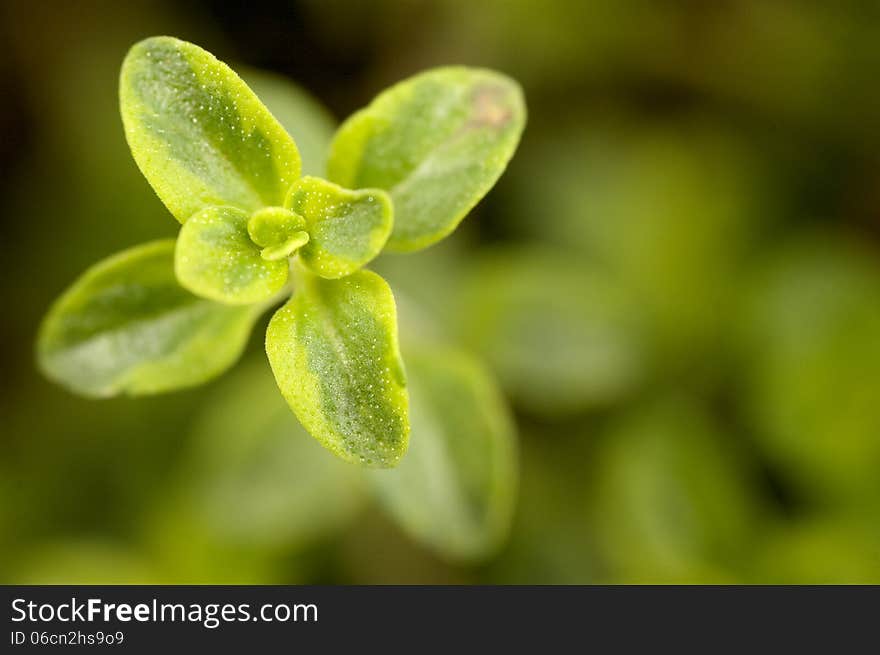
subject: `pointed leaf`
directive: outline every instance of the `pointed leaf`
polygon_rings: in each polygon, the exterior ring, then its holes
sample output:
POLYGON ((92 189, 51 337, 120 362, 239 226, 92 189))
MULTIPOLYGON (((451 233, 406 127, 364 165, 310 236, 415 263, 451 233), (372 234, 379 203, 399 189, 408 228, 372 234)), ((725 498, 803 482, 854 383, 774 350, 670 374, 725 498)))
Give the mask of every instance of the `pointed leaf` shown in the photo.
POLYGON ((286 259, 268 261, 261 254, 261 248, 251 241, 248 231, 248 215, 237 209, 225 207, 203 209, 184 224, 178 237, 175 255, 175 271, 179 281, 186 288, 199 296, 229 304, 250 304, 270 298, 283 288, 288 279, 288 263, 286 259))
POLYGON ((175 277, 173 264, 174 242, 170 240, 150 243, 127 250, 99 263, 87 271, 56 301, 42 324, 37 345, 39 364, 47 376, 74 391, 91 396, 112 396, 123 392, 134 395, 155 393, 199 384, 221 373, 240 356, 259 311, 260 307, 230 307, 197 297, 180 287, 175 277))
POLYGON ((327 448, 344 459, 372 466, 394 466, 406 451, 409 431, 406 384, 398 344, 395 302, 390 289, 384 279, 369 271, 363 270, 338 280, 325 280, 301 270, 294 297, 274 315, 267 330, 266 349, 279 388, 304 427, 327 448))
POLYGON ((391 232, 393 219, 393 211, 390 198, 381 189, 366 189, 352 191, 318 178, 304 177, 295 184, 286 202, 288 208, 305 218, 310 241, 300 250, 301 258, 308 268, 322 277, 334 279, 348 275, 364 266, 381 252, 391 232))
POLYGON ((371 104, 348 119, 339 130, 332 145, 328 165, 328 178, 348 188, 377 187, 391 192, 395 212, 394 229, 388 244, 389 250, 412 251, 426 247, 448 235, 497 181, 514 152, 525 124, 526 113, 521 88, 510 78, 490 70, 451 67, 431 70, 399 83, 379 95, 371 104))
POLYGON ((229 205, 251 212, 264 206, 281 205, 290 186, 300 175, 300 159, 295 143, 244 82, 227 66, 198 46, 169 37, 153 37, 132 46, 123 64, 120 81, 120 106, 127 140, 138 166, 172 214, 182 223, 198 211, 208 206, 229 205))
POLYGON ((477 362, 463 353, 446 348, 406 350, 412 426, 410 451, 397 468, 386 471, 373 471, 370 476, 380 500, 405 531, 445 557, 458 560, 478 559, 489 555, 507 534, 511 522, 517 477, 515 437, 512 418, 495 383, 477 362))

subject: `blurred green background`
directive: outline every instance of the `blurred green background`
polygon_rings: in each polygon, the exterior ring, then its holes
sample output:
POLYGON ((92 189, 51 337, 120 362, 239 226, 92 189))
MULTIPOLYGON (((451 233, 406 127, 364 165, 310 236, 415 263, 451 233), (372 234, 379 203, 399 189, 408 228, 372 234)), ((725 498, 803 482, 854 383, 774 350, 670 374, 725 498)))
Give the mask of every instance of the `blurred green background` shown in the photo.
MULTIPOLYGON (((880 4, 851 0, 692 0, 504 0, 220 2, 7 2, 0 13, 0 185, 3 199, 0 277, 3 299, 0 435, 0 582, 427 583, 880 583, 880 85, 880 4), (385 256, 376 264, 399 296, 403 331, 428 332, 481 358, 499 381, 517 422, 520 477, 512 526, 500 549, 478 562, 445 555, 405 534, 375 502, 359 470, 336 460, 305 435, 272 390, 259 325, 239 366, 201 389, 148 398, 88 401, 43 380, 34 367, 33 343, 39 321, 53 299, 88 265, 130 245, 175 234, 176 224, 138 172, 125 144, 117 107, 117 71, 130 44, 163 32, 193 41, 235 66, 258 68, 284 75, 321 100, 339 121, 384 87, 426 67, 455 63, 496 67, 523 83, 530 123, 508 172, 451 239, 414 256, 385 256)), ((290 130, 304 149, 312 131, 290 130)))

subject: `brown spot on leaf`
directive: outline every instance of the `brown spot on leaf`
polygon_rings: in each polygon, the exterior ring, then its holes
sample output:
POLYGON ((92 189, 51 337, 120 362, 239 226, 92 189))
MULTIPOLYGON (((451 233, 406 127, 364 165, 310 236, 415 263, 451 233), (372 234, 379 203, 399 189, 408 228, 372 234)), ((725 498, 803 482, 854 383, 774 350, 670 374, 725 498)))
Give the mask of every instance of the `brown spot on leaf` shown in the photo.
POLYGON ((501 128, 509 122, 512 116, 512 112, 507 101, 506 90, 502 87, 494 85, 484 84, 475 89, 473 95, 473 111, 467 125, 474 127, 480 127, 501 128))

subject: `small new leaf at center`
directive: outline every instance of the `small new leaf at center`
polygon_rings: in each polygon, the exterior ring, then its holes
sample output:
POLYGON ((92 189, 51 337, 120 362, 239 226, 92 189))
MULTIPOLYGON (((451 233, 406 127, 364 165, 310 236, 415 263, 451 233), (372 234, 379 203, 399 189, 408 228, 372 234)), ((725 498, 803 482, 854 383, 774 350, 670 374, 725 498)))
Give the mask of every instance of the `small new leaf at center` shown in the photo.
POLYGON ((302 216, 282 207, 266 207, 252 214, 247 225, 247 231, 252 241, 263 249, 260 255, 267 261, 284 260, 309 241, 309 234, 305 232, 306 222, 302 216))
POLYGON ((268 261, 273 261, 285 259, 292 255, 294 252, 306 244, 309 240, 308 232, 300 231, 293 234, 289 239, 277 246, 264 247, 261 253, 262 258, 268 261))

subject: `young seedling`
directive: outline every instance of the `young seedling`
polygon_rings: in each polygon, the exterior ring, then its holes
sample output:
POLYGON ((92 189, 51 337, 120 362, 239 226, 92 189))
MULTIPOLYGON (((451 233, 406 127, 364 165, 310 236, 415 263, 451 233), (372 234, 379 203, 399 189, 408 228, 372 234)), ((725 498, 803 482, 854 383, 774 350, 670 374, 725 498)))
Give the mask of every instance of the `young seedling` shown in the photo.
POLYGON ((126 138, 138 167, 181 227, 177 240, 160 241, 129 249, 90 268, 56 301, 41 326, 37 347, 40 366, 47 376, 74 391, 96 397, 149 394, 200 384, 224 371, 239 357, 258 315, 289 296, 270 321, 265 346, 279 389, 301 423, 320 443, 343 459, 377 467, 393 467, 406 451, 409 432, 408 403, 404 365, 399 352, 395 301, 386 281, 363 267, 384 250, 418 251, 446 237, 497 181, 515 151, 525 123, 525 105, 519 85, 497 72, 461 67, 438 68, 421 73, 388 89, 342 124, 330 146, 326 179, 301 175, 301 160, 295 142, 250 89, 230 68, 198 46, 169 37, 152 37, 133 46, 122 65, 119 99, 126 138))

